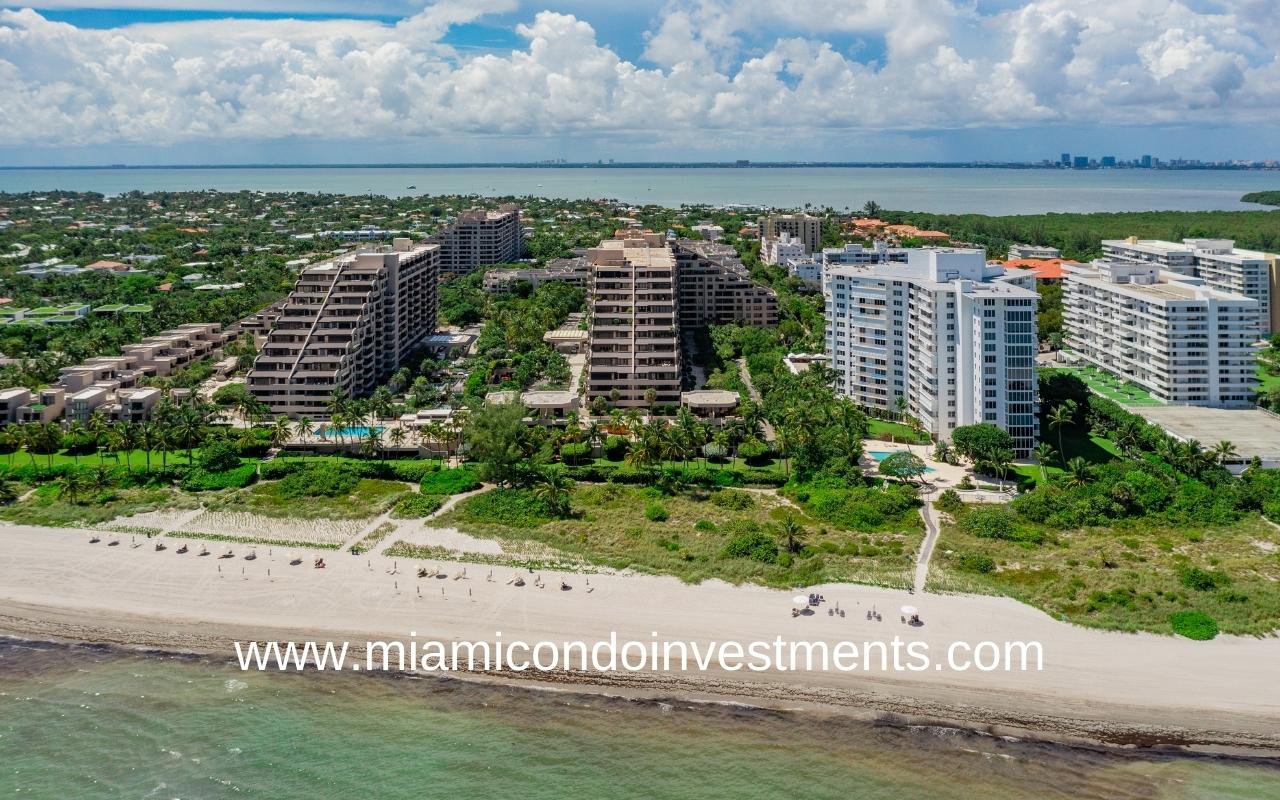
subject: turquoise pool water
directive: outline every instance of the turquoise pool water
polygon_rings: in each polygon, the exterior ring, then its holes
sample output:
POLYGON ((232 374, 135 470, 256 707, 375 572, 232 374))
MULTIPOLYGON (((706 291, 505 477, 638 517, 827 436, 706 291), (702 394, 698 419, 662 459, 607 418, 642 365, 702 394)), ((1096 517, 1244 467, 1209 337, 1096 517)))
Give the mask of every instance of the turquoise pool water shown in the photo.
MULTIPOLYGON (((878 463, 896 452, 905 452, 903 451, 868 451, 867 454, 878 463)), ((934 469, 926 466, 925 472, 934 472, 934 469)))
POLYGON ((318 436, 324 435, 338 437, 357 437, 362 438, 368 436, 371 430, 381 434, 385 428, 379 427, 371 428, 367 426, 353 426, 342 428, 328 428, 321 426, 316 429, 314 433, 318 436))

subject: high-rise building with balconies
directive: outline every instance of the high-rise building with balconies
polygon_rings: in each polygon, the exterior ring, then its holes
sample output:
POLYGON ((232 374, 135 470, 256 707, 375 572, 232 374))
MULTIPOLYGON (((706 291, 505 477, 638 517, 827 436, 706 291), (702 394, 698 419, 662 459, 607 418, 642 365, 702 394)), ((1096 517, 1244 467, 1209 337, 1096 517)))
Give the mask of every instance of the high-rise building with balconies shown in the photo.
POLYGON ((438 305, 437 285, 440 265, 440 244, 413 245, 408 239, 397 239, 390 248, 359 250, 303 269, 257 357, 247 380, 250 392, 277 414, 322 416, 335 390, 347 398, 368 395, 400 365, 434 331, 438 305))
POLYGON ((907 263, 837 266, 823 272, 827 349, 837 375, 836 390, 863 406, 894 411, 902 400, 905 410, 937 438, 947 438, 956 427, 987 422, 1011 433, 1016 457, 1026 457, 1034 447, 1038 433, 1035 358, 1037 348, 1035 274, 986 263, 983 249, 907 249, 907 263))
POLYGON ((1245 406, 1250 404, 1256 389, 1256 354, 1252 345, 1259 335, 1260 303, 1254 298, 1213 288, 1206 279, 1162 269, 1157 263, 1099 259, 1088 265, 1064 264, 1064 323, 1067 349, 1078 358, 1138 385, 1165 403, 1214 406, 1245 406))
POLYGON ((441 246, 441 271, 446 274, 466 274, 479 267, 516 261, 522 256, 523 238, 518 205, 506 204, 494 210, 476 208, 463 212, 437 238, 441 246))
POLYGON ((681 389, 681 378, 676 259, 664 235, 638 232, 620 239, 608 240, 587 251, 590 274, 588 299, 590 318, 586 373, 586 398, 589 403, 601 398, 619 408, 648 407, 657 404, 679 405, 681 389))

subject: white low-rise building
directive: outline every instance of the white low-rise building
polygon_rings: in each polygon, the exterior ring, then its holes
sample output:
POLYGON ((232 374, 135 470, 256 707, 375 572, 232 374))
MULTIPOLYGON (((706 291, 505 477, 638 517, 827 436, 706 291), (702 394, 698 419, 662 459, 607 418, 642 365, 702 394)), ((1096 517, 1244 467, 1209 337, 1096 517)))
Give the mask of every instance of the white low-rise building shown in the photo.
POLYGON ((1009 247, 1008 260, 1035 259, 1058 259, 1062 257, 1061 249, 1046 245, 1014 244, 1009 247))
POLYGON ((1163 270, 1156 264, 1099 259, 1088 265, 1065 265, 1064 320, 1067 347, 1076 357, 1138 385, 1165 403, 1214 406, 1245 406, 1251 403, 1257 385, 1254 343, 1259 336, 1260 308, 1257 299, 1215 289, 1203 278, 1163 270))
POLYGON ((781 265, 786 263, 788 259, 801 259, 805 257, 806 251, 804 243, 799 239, 795 238, 788 233, 783 232, 776 238, 762 239, 761 258, 765 264, 774 265, 781 265))
POLYGON ((1035 445, 1038 432, 1035 358, 1037 346, 1035 274, 987 263, 983 249, 924 249, 906 250, 906 263, 835 266, 824 275, 827 350, 837 377, 836 390, 864 407, 906 411, 937 438, 947 438, 956 427, 979 423, 992 423, 1013 435, 1016 457, 1026 457, 1035 445))

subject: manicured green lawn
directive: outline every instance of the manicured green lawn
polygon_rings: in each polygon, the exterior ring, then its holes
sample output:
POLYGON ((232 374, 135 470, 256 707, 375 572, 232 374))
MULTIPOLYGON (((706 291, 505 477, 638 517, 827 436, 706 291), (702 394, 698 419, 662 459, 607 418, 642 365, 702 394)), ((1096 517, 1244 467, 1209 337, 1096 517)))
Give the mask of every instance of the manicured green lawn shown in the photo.
POLYGON ((1102 370, 1090 367, 1064 367, 1054 366, 1054 371, 1066 372, 1075 375, 1085 382, 1092 391, 1122 405, 1131 406, 1157 406, 1163 404, 1140 386, 1123 380, 1102 370))
MULTIPOLYGON (((1062 429, 1062 447, 1065 451, 1066 462, 1076 457, 1081 457, 1092 464, 1105 463, 1121 456, 1119 448, 1108 439, 1074 427, 1062 429)), ((1038 483, 1041 478, 1041 470, 1037 464, 1015 466, 1015 472, 1038 483)), ((1063 473, 1061 466, 1063 461, 1060 455, 1055 455, 1054 460, 1045 466, 1049 479, 1063 473)), ((1057 454, 1059 443, 1057 431, 1045 430, 1041 431, 1041 441, 1049 443, 1057 454)))
POLYGON ((1280 375, 1271 375, 1266 372, 1262 364, 1260 362, 1257 367, 1257 375, 1259 383, 1258 388, 1258 393, 1265 393, 1280 387, 1280 375))
POLYGON ((868 425, 868 431, 871 438, 908 443, 926 443, 930 441, 928 437, 920 435, 908 425, 890 421, 871 419, 868 425))
MULTIPOLYGON (((125 466, 140 472, 147 466, 146 454, 139 450, 131 452, 127 457, 125 453, 105 453, 100 457, 96 454, 73 456, 64 451, 53 455, 34 454, 35 462, 40 468, 57 467, 74 464, 83 467, 93 468, 101 464, 108 467, 125 466)), ((31 465, 33 458, 24 451, 20 450, 13 453, 0 455, 0 469, 16 469, 31 465)), ((163 459, 160 452, 155 451, 151 452, 151 467, 158 470, 166 457, 169 464, 187 464, 186 451, 170 451, 163 459)), ((194 458, 198 460, 200 452, 197 448, 193 453, 194 458)))

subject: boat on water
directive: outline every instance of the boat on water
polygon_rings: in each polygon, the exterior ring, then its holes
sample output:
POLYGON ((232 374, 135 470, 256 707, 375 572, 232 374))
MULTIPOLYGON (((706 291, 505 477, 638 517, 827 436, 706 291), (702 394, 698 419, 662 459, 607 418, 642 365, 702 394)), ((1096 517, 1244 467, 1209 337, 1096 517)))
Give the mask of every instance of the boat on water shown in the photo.
POLYGON ((417 189, 416 185, 410 185, 405 188, 412 190, 417 189))

